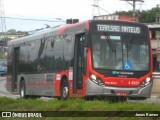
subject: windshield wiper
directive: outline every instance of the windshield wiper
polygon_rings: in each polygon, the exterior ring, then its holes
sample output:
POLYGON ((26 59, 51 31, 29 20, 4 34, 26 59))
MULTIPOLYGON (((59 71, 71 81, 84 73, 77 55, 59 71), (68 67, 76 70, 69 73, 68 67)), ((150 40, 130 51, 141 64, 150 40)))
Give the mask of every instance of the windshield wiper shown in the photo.
POLYGON ((134 44, 131 43, 134 41, 133 36, 129 44, 128 51, 132 48, 134 44))
POLYGON ((108 36, 106 40, 112 50, 112 51, 116 52, 116 49, 111 40, 109 35, 106 36, 108 36))

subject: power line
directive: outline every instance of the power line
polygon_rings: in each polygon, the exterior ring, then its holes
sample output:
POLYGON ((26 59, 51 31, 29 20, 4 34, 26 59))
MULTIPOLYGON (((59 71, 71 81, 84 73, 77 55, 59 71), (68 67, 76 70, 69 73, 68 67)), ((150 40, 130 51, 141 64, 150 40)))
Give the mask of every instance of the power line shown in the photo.
POLYGON ((101 9, 109 14, 110 14, 110 13, 98 5, 92 5, 93 7, 97 7, 101 9))
POLYGON ((56 20, 52 20, 40 19, 36 19, 24 18, 20 18, 10 17, 6 17, 4 18, 11 19, 23 20, 36 21, 41 21, 50 22, 64 22, 63 20, 59 20, 58 18, 58 21, 56 20))

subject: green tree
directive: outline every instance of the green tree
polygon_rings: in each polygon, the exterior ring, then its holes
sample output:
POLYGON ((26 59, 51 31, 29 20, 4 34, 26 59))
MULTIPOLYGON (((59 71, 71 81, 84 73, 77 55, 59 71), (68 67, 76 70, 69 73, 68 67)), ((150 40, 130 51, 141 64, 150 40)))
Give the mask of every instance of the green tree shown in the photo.
POLYGON ((143 9, 143 11, 139 11, 138 14, 138 15, 140 18, 140 22, 147 23, 154 23, 155 22, 155 18, 157 14, 160 14, 160 8, 157 4, 157 7, 155 7, 149 10, 144 11, 143 9))
POLYGON ((11 29, 6 32, 14 34, 16 33, 16 30, 15 29, 11 29))
POLYGON ((123 15, 132 16, 132 13, 134 12, 130 11, 125 12, 127 11, 116 11, 116 13, 114 14, 119 15, 123 15))
MULTIPOLYGON (((157 6, 149 10, 145 10, 139 11, 139 9, 136 13, 136 16, 139 16, 140 22, 145 23, 154 23, 155 21, 155 16, 158 14, 160 14, 160 8, 157 4, 157 6)), ((117 10, 115 14, 121 15, 125 15, 132 16, 132 11, 126 11, 128 12, 124 11, 120 11, 118 12, 117 10)))

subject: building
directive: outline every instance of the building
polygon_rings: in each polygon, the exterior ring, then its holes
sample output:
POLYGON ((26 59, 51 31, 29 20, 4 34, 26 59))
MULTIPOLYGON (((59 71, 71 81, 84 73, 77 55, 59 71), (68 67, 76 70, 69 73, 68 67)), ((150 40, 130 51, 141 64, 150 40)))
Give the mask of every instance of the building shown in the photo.
POLYGON ((160 24, 154 23, 156 24, 148 24, 149 29, 150 33, 150 37, 152 42, 152 46, 153 60, 154 72, 160 72, 160 53, 158 53, 158 50, 160 50, 160 24))
POLYGON ((26 36, 30 35, 28 33, 28 32, 17 31, 17 33, 14 29, 14 31, 11 32, 11 31, 6 32, 5 36, 4 33, 0 32, 0 46, 7 46, 7 42, 10 40, 15 39, 26 36))
POLYGON ((160 13, 155 16, 156 23, 160 23, 160 13))
MULTIPOLYGON (((106 15, 94 16, 93 19, 98 20, 121 20, 130 21, 134 21, 132 16, 122 15, 116 15, 112 14, 110 15, 106 15)), ((136 22, 139 22, 139 17, 136 17, 136 22)))
MULTIPOLYGON (((10 39, 14 39, 26 36, 28 35, 28 32, 16 31, 18 32, 7 32, 5 36, 7 37, 5 38, 12 40, 10 39)), ((4 37, 4 36, 0 31, 0 39, 3 39, 4 37)))

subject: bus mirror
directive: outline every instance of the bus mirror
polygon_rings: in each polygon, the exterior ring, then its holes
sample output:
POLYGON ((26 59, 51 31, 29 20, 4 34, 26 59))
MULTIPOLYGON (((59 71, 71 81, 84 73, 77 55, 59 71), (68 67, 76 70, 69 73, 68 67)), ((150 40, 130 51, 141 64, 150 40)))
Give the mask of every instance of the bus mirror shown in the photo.
POLYGON ((88 47, 90 45, 91 37, 90 35, 86 34, 85 36, 84 47, 88 47))

